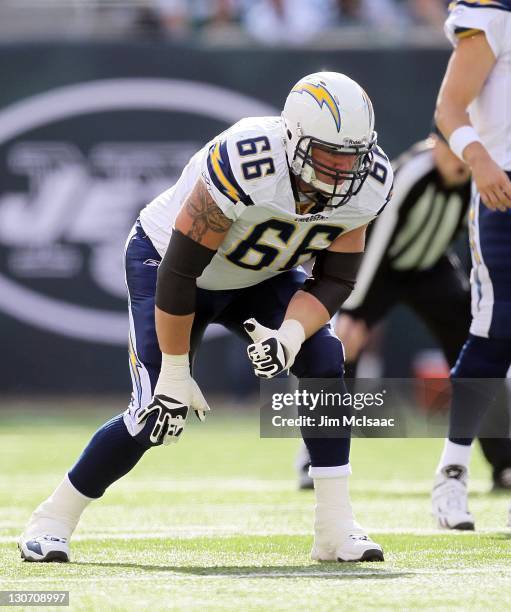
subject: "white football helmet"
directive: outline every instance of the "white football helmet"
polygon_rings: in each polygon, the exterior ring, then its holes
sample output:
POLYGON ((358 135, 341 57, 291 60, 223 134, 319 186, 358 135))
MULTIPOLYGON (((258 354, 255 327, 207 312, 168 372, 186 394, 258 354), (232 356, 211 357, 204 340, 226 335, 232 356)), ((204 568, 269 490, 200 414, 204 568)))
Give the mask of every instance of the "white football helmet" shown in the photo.
POLYGON ((292 172, 303 181, 312 187, 316 193, 318 203, 324 206, 337 207, 346 204, 350 198, 358 193, 368 175, 372 161, 372 150, 376 147, 377 135, 374 129, 374 113, 370 99, 363 89, 354 81, 345 75, 333 72, 318 72, 304 77, 293 87, 287 98, 282 115, 284 126, 284 135, 288 162, 292 172), (313 151, 316 147, 330 152, 356 156, 355 162, 351 170, 340 170, 319 162, 313 158, 313 151), (331 179, 332 183, 319 180, 316 176, 316 171, 331 179))

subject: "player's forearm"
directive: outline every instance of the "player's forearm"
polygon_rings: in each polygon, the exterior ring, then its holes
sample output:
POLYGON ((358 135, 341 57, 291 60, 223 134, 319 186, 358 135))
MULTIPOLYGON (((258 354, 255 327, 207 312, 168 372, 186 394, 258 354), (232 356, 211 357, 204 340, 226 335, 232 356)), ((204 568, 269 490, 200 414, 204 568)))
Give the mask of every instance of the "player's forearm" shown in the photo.
POLYGON ((194 313, 180 316, 170 314, 156 307, 155 313, 156 329, 159 345, 161 352, 165 354, 176 355, 181 355, 189 352, 190 348, 190 340, 191 330, 194 318, 194 313))
POLYGON ((313 277, 307 280, 304 290, 296 292, 291 300, 286 311, 285 320, 296 320, 302 325, 306 339, 310 337, 330 320, 350 295, 355 285, 356 276, 360 266, 363 254, 362 252, 350 252, 346 253, 327 251, 318 254, 313 270, 313 277))
POLYGON ((285 320, 295 320, 299 322, 304 329, 305 334, 305 338, 309 338, 328 322, 331 318, 325 306, 319 300, 309 293, 300 290, 294 295, 289 304, 285 316, 285 320))
POLYGON ((467 163, 471 164, 479 158, 489 156, 485 148, 478 142, 479 138, 475 132, 470 133, 471 124, 467 109, 472 102, 480 93, 495 63, 495 58, 483 32, 470 37, 460 40, 450 59, 438 96, 435 114, 435 120, 441 132, 449 142, 452 150, 467 163))
POLYGON ((468 114, 463 106, 455 101, 440 93, 435 112, 435 120, 436 124, 447 141, 452 133, 457 129, 465 125, 470 125, 470 119, 468 114))

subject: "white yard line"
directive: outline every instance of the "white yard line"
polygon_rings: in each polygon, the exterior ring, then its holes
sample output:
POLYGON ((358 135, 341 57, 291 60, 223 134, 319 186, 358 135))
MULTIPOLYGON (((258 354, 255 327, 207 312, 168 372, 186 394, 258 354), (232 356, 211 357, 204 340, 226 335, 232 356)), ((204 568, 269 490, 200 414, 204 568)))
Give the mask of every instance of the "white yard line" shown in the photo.
MULTIPOLYGON (((132 532, 112 531, 96 532, 74 535, 72 542, 112 540, 177 539, 191 539, 205 537, 227 538, 237 536, 251 537, 256 536, 270 537, 277 536, 312 536, 312 532, 307 530, 288 530, 284 531, 267 529, 263 530, 247 530, 242 526, 229 529, 224 527, 202 526, 188 526, 181 529, 176 528, 172 531, 144 531, 132 532)), ((475 534, 496 534, 508 532, 509 528, 498 529, 494 528, 487 528, 479 529, 475 532, 467 531, 448 531, 444 529, 411 528, 368 528, 368 532, 372 534, 431 536, 465 537, 475 534)), ((18 536, 0 536, 0 543, 16 543, 18 536)))

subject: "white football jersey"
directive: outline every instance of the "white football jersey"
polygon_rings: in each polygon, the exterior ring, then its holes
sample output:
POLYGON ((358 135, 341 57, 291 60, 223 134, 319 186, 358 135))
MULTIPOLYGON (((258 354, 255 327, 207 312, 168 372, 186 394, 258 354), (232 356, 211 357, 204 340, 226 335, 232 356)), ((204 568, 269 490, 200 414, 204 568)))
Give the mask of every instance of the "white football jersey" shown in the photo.
POLYGON ((329 209, 313 214, 298 214, 285 151, 282 121, 280 117, 245 118, 208 143, 192 157, 176 184, 153 200, 140 214, 142 226, 158 251, 163 256, 167 248, 175 219, 183 203, 199 177, 204 181, 212 197, 223 212, 233 222, 221 246, 197 282, 198 287, 213 290, 236 289, 253 285, 299 265, 314 257, 317 251, 326 249, 340 234, 369 223, 384 207, 390 197, 393 175, 389 161, 381 149, 377 150, 371 172, 359 193, 351 198, 347 204, 336 209, 329 209))
POLYGON ((451 43, 455 46, 460 38, 472 35, 476 31, 483 31, 496 59, 495 64, 479 95, 468 108, 470 120, 493 159, 505 170, 511 170, 511 2, 507 0, 465 0, 461 2, 453 2, 444 28, 451 43))

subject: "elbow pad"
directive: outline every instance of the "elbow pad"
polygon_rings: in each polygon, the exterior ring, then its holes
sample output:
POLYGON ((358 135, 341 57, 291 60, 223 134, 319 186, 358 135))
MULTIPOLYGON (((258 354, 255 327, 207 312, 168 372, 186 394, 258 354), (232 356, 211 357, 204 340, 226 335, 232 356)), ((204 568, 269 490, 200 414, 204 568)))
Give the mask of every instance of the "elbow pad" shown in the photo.
POLYGON ((320 301, 332 317, 338 311, 342 304, 349 296, 354 288, 358 271, 363 257, 363 253, 341 253, 329 251, 322 251, 317 256, 312 271, 312 275, 304 285, 303 290, 310 293, 320 301))
POLYGON ((196 280, 210 263, 216 252, 200 244, 179 231, 174 229, 172 233, 166 253, 159 267, 157 275, 156 295, 155 304, 161 310, 172 315, 188 315, 195 312, 196 288, 196 280))

